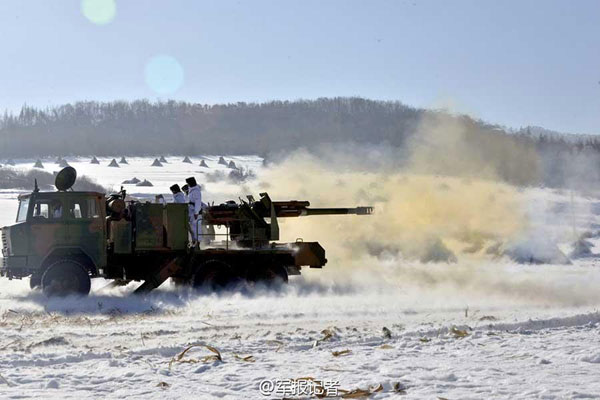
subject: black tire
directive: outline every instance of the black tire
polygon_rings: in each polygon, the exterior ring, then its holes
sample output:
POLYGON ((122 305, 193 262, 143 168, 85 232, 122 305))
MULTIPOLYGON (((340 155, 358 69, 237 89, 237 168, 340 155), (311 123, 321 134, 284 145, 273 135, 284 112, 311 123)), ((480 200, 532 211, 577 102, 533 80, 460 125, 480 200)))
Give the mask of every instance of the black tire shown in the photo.
POLYGON ((269 286, 277 286, 283 284, 288 283, 288 276, 287 271, 284 266, 278 265, 273 265, 275 266, 260 267, 253 272, 249 280, 255 283, 260 283, 269 286))
POLYGON ((240 277, 238 276, 230 265, 224 262, 216 260, 209 260, 200 265, 193 277, 192 282, 193 287, 199 289, 204 288, 212 290, 220 290, 230 286, 232 286, 240 281, 240 277))
POLYGON ((91 286, 91 280, 89 274, 84 265, 73 259, 61 259, 51 264, 44 273, 41 279, 42 290, 47 297, 56 296, 78 295, 83 296, 88 296, 91 286))
POLYGON ((42 274, 38 273, 33 273, 30 278, 30 289, 34 290, 35 289, 39 288, 41 285, 42 274))

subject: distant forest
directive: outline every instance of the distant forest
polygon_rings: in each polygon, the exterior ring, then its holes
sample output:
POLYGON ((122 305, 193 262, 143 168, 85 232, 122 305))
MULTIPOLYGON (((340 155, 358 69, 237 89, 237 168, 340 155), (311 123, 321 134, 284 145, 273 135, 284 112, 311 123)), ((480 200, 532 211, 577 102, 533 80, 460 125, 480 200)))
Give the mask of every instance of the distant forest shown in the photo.
POLYGON ((326 141, 332 143, 349 141, 379 143, 385 141, 400 147, 407 135, 414 130, 423 111, 408 107, 400 103, 372 101, 356 98, 336 98, 310 101, 275 101, 261 104, 243 103, 220 105, 205 105, 171 101, 155 103, 143 100, 128 102, 119 101, 107 103, 81 102, 43 110, 24 106, 18 115, 5 114, 0 120, 0 142, 2 146, 0 157, 17 157, 49 155, 90 154, 101 156, 120 154, 133 155, 155 155, 158 149, 165 154, 193 155, 202 154, 262 154, 305 147, 310 148, 326 141))
POLYGON ((317 149, 326 144, 382 145, 402 149, 419 134, 420 123, 427 117, 459 120, 467 133, 466 138, 473 143, 469 151, 482 153, 477 156, 495 163, 503 180, 519 184, 542 184, 550 186, 568 186, 570 182, 581 179, 600 182, 600 140, 589 136, 550 134, 539 128, 525 128, 518 131, 508 132, 500 127, 464 116, 457 116, 441 111, 412 108, 399 102, 376 101, 359 98, 325 98, 315 100, 275 101, 264 103, 241 103, 217 105, 205 105, 171 101, 154 103, 144 100, 130 102, 120 101, 105 103, 89 101, 45 109, 23 106, 19 114, 4 113, 0 120, 0 159, 47 156, 90 155, 104 156, 172 154, 185 155, 214 154, 257 154, 261 156, 303 148, 317 149), (526 162, 533 150, 539 158, 534 165, 526 162), (510 149, 510 154, 496 154, 496 147, 510 149), (523 174, 521 170, 535 168, 537 173, 523 174))

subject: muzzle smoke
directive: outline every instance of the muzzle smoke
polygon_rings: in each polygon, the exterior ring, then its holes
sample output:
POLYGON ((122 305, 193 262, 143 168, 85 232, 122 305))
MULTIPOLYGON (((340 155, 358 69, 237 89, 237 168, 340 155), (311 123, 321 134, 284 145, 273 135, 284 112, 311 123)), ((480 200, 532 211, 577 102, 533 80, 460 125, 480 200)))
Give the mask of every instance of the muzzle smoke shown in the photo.
POLYGON ((321 242, 327 251, 329 262, 317 279, 329 279, 335 284, 356 283, 379 290, 383 288, 401 288, 403 293, 428 291, 429 296, 440 294, 444 297, 452 291, 471 298, 492 297, 539 303, 558 302, 567 304, 581 304, 600 299, 588 282, 598 282, 598 277, 585 276, 585 283, 571 274, 568 287, 560 276, 563 270, 554 270, 542 279, 535 279, 530 267, 517 267, 503 256, 502 250, 506 244, 528 236, 533 225, 530 218, 531 202, 522 188, 505 182, 521 183, 534 182, 539 171, 539 163, 534 149, 520 147, 509 136, 480 137, 473 133, 470 126, 459 121, 437 116, 423 121, 408 149, 382 152, 386 157, 403 156, 406 160, 379 160, 380 169, 361 167, 360 160, 368 153, 372 158, 373 149, 338 151, 326 158, 300 150, 264 171, 255 191, 268 191, 273 199, 309 200, 312 207, 347 207, 371 205, 376 208, 373 216, 330 216, 287 219, 281 222, 282 241, 292 241, 300 237, 321 242), (573 280, 591 290, 573 291, 573 280))

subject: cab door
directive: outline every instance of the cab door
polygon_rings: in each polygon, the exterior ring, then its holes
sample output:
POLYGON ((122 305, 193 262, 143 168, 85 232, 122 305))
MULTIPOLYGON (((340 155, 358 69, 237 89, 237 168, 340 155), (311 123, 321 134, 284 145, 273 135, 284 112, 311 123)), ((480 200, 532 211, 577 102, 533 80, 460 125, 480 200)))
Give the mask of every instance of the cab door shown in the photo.
POLYGON ((62 198, 52 197, 35 196, 30 200, 29 221, 29 225, 31 232, 29 246, 30 244, 30 255, 32 264, 37 265, 48 255, 53 248, 65 246, 67 244, 68 230, 64 222, 64 213, 65 205, 62 198))
POLYGON ((104 212, 101 201, 101 196, 73 196, 69 199, 66 213, 67 235, 67 241, 71 246, 80 248, 89 256, 98 268, 103 268, 106 264, 106 236, 104 212))

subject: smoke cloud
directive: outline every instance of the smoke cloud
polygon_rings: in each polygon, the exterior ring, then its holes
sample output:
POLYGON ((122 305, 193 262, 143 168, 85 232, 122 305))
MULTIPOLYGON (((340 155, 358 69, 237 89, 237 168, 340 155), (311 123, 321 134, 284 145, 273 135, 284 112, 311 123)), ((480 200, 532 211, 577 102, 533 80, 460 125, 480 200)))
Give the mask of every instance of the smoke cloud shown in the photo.
POLYGON ((349 145, 316 153, 299 150, 267 168, 260 176, 255 191, 268 191, 273 199, 309 200, 312 207, 349 207, 370 205, 376 208, 373 216, 332 216, 293 218, 280 221, 282 241, 293 241, 299 238, 318 241, 327 249, 328 264, 320 274, 306 274, 308 279, 328 280, 334 285, 361 285, 374 291, 389 290, 404 294, 413 293, 416 300, 425 292, 432 298, 446 299, 452 293, 479 301, 482 297, 539 304, 556 303, 576 305, 600 300, 590 282, 598 283, 600 277, 560 277, 564 270, 553 269, 541 279, 537 275, 545 273, 528 267, 517 266, 505 257, 504 249, 511 243, 527 244, 532 231, 539 233, 539 222, 531 217, 532 201, 522 186, 536 182, 541 171, 536 149, 520 146, 507 135, 486 135, 472 129, 470 119, 445 118, 442 114, 425 117, 407 150, 377 147, 361 148, 349 145), (573 281, 590 290, 573 290, 573 281))

